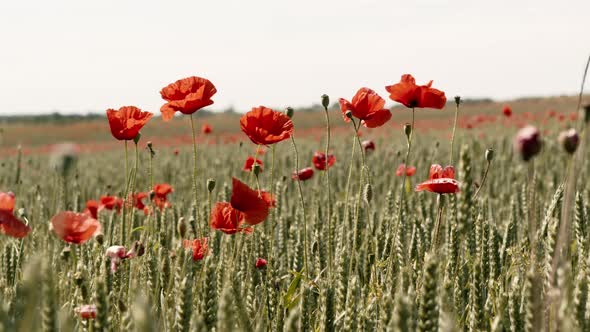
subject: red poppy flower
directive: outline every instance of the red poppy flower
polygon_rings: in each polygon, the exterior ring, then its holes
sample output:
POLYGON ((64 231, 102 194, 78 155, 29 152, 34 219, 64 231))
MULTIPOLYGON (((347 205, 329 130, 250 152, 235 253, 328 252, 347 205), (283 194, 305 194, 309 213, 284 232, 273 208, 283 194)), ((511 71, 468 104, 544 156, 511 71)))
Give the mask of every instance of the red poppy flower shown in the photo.
POLYGON ((296 172, 293 172, 292 177, 293 180, 298 180, 305 181, 313 177, 314 171, 311 167, 306 167, 308 168, 304 168, 296 172))
POLYGON ((325 153, 319 152, 315 152, 312 158, 312 162, 317 170, 325 170, 328 168, 332 167, 336 161, 335 155, 329 154, 326 162, 326 157, 325 153))
POLYGON ((192 249, 193 261, 197 261, 201 260, 206 256, 208 248, 208 239, 206 238, 199 238, 201 239, 187 240, 183 240, 183 247, 187 249, 192 249))
POLYGON ((158 184, 154 185, 153 189, 154 195, 152 201, 153 199, 154 204, 160 208, 160 209, 167 208, 171 207, 171 203, 168 201, 167 196, 174 191, 171 185, 166 183, 161 183, 163 184, 158 184))
POLYGON ((139 192, 134 195, 133 195, 132 199, 134 207, 139 210, 144 210, 146 207, 144 203, 143 204, 143 199, 149 196, 150 195, 146 192, 139 192))
POLYGON ((69 211, 63 211, 52 217, 51 222, 54 231, 58 237, 67 242, 76 244, 80 244, 86 242, 96 234, 100 233, 101 229, 101 225, 96 219, 92 218, 86 214, 69 211))
POLYGON ((371 152, 375 150, 375 143, 371 140, 366 140, 361 143, 363 148, 365 151, 365 153, 371 152))
POLYGON ((201 130, 203 134, 207 134, 206 135, 211 133, 212 131, 212 127, 208 124, 204 123, 206 124, 203 124, 201 130))
POLYGON ((162 98, 168 101, 160 109, 164 121, 168 121, 173 118, 175 112, 179 111, 184 114, 192 114, 202 108, 210 105, 214 103, 211 98, 217 91, 214 85, 208 79, 193 76, 179 80, 163 88, 160 92, 162 98))
POLYGON ((152 118, 153 114, 149 112, 143 112, 138 108, 134 106, 125 106, 118 109, 120 110, 108 109, 106 113, 112 135, 118 140, 132 140, 136 137, 143 126, 152 118))
POLYGON ((357 91, 351 102, 343 98, 338 99, 343 117, 346 122, 351 121, 346 115, 346 111, 351 111, 353 116, 361 120, 365 127, 374 128, 381 126, 391 119, 391 113, 388 109, 384 109, 385 100, 379 96, 376 92, 368 88, 364 87, 357 91))
POLYGON ((98 217, 99 202, 95 200, 88 200, 86 203, 86 209, 81 213, 84 213, 95 219, 99 218, 98 217))
POLYGON ((232 186, 233 184, 231 200, 231 206, 242 213, 244 218, 244 222, 250 225, 255 225, 264 221, 268 215, 271 206, 274 199, 264 192, 259 193, 237 179, 233 178, 232 186))
POLYGON ((26 236, 31 230, 31 228, 13 215, 14 208, 15 204, 15 197, 14 193, 10 192, 6 193, 0 191, 0 232, 9 236, 17 238, 22 238, 26 236))
POLYGON ((256 165, 257 163, 260 167, 260 171, 264 170, 263 169, 263 163, 261 160, 257 159, 255 160, 254 157, 250 156, 249 156, 245 162, 243 169, 245 171, 252 171, 253 166, 255 161, 256 161, 256 165))
POLYGON ((290 118, 284 114, 263 106, 259 106, 242 116, 240 120, 241 129, 250 139, 255 144, 270 145, 284 140, 290 138, 293 132, 293 124, 290 118))
POLYGON ((75 307, 75 312, 77 313, 79 317, 86 320, 91 319, 95 319, 97 316, 97 307, 94 305, 83 305, 76 308, 75 307))
POLYGON ((505 106, 504 107, 502 111, 505 117, 511 117, 512 113, 512 109, 507 105, 505 106))
POLYGON ((406 168, 405 164, 400 164, 397 169, 396 172, 396 176, 403 176, 404 174, 404 173, 409 177, 413 176, 416 172, 416 167, 412 166, 406 168))
POLYGON ((447 166, 443 169, 440 165, 436 164, 432 164, 430 168, 429 180, 428 180, 417 185, 415 189, 417 191, 421 191, 425 190, 436 193, 443 194, 457 193, 460 191, 459 187, 459 183, 454 179, 455 173, 453 166, 447 166))
POLYGON ((123 204, 123 200, 122 199, 115 196, 102 196, 101 195, 100 200, 99 210, 104 209, 102 208, 109 210, 115 210, 119 213, 121 209, 123 204))
POLYGON ((216 230, 222 231, 227 234, 234 234, 239 232, 243 232, 247 234, 251 233, 253 231, 252 228, 245 228, 241 227, 244 222, 244 215, 239 211, 233 208, 230 203, 226 202, 217 202, 211 211, 210 220, 210 227, 216 230))
POLYGON ((256 268, 259 269, 265 268, 267 264, 267 260, 266 260, 262 258, 257 258, 255 265, 256 268))
POLYGON ((425 85, 420 86, 416 85, 414 77, 410 74, 406 74, 401 77, 400 83, 385 87, 390 94, 390 99, 400 103, 409 108, 429 108, 442 109, 446 103, 446 97, 443 91, 432 88, 431 89, 432 81, 425 85))

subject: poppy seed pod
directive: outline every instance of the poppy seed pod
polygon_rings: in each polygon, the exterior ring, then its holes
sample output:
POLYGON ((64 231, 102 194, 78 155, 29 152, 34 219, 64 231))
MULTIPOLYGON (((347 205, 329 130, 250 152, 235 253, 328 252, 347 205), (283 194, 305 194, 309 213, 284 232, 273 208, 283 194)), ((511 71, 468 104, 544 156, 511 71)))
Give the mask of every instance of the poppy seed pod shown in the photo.
POLYGON ((493 160, 494 156, 494 150, 490 148, 488 148, 485 152, 485 159, 489 162, 491 162, 493 160))
POLYGON ((461 103, 461 98, 460 96, 456 96, 454 97, 455 101, 455 102, 457 106, 461 103))
POLYGON ((209 192, 211 192, 215 189, 216 183, 217 182, 213 179, 208 179, 207 182, 207 188, 209 192))
POLYGON ((412 132, 412 128, 411 124, 407 123, 404 126, 404 132, 407 138, 409 139, 410 136, 412 132))
POLYGON ((285 113, 289 118, 292 118, 294 114, 294 109, 291 107, 287 107, 285 113))
POLYGON ((522 159, 525 161, 528 161, 541 151, 542 143, 540 136, 540 131, 535 127, 530 125, 526 126, 519 130, 513 141, 513 147, 516 153, 520 154, 522 159))
POLYGON ((324 93, 321 97, 321 102, 323 107, 326 109, 329 107, 329 96, 325 94, 324 93))
POLYGON ((580 140, 579 136, 575 129, 571 129, 567 130, 560 133, 558 137, 558 141, 565 151, 569 153, 569 154, 573 154, 576 150, 579 144, 580 140))

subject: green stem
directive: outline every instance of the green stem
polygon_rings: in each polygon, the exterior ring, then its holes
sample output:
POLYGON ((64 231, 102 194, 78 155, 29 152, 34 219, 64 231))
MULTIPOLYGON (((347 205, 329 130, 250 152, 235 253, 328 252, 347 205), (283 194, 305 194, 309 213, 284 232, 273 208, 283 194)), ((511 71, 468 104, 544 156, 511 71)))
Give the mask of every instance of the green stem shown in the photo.
POLYGON ((450 154, 449 165, 453 165, 453 160, 454 142, 456 130, 456 128, 458 120, 459 108, 460 102, 457 102, 456 105, 455 115, 453 128, 451 140, 450 154))
POLYGON ((328 277, 331 278, 332 274, 332 266, 333 262, 332 251, 332 229, 331 206, 332 208, 331 199, 331 195, 329 175, 329 160, 328 156, 329 152, 331 135, 330 130, 330 122, 329 118, 328 107, 324 107, 325 112, 326 124, 326 137, 325 160, 325 165, 326 183, 328 199, 327 211, 328 229, 328 277))
POLYGON ((350 186, 352 175, 352 171, 354 164, 355 148, 356 146, 354 137, 352 142, 351 149, 351 155, 350 159, 349 170, 346 184, 345 199, 345 209, 344 216, 345 220, 348 220, 349 214, 349 198, 350 186))
POLYGON ((440 229, 442 224, 442 220, 444 207, 444 197, 441 193, 438 196, 438 211, 437 218, 433 232, 432 239, 431 247, 431 251, 434 255, 440 248, 440 238, 439 240, 440 233, 440 229))
MULTIPOLYGON (((304 269, 308 278, 309 278, 308 259, 308 255, 307 250, 308 252, 307 239, 307 222, 305 208, 305 203, 300 179, 297 179, 297 183, 299 195, 303 218, 304 248, 304 269)), ((299 169, 299 159, 297 147, 295 141, 294 136, 291 136, 292 143, 295 154, 296 165, 295 168, 296 173, 299 169)))
POLYGON ((198 180, 197 176, 198 172, 197 159, 197 150, 196 135, 194 122, 193 117, 193 114, 190 115, 190 121, 192 134, 193 152, 193 163, 194 161, 193 170, 193 187, 195 211, 195 215, 194 217, 196 221, 197 226, 198 238, 202 237, 201 236, 201 227, 198 221, 198 180))
POLYGON ((472 198, 472 199, 474 202, 479 193, 484 186, 487 178, 488 173, 490 168, 491 162, 488 162, 487 165, 486 169, 483 176, 481 185, 479 187, 472 198))

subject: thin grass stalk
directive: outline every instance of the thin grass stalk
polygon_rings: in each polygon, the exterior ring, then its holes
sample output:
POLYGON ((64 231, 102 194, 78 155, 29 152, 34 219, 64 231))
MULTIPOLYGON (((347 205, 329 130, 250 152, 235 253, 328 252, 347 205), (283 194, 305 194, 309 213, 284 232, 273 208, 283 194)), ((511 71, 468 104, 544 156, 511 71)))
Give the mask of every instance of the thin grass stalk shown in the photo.
POLYGON ((193 188, 195 211, 195 216, 198 234, 197 235, 198 238, 202 237, 202 232, 200 223, 198 221, 198 202, 199 204, 198 197, 198 181, 197 174, 198 176, 197 151, 196 134, 193 116, 191 113, 189 117, 190 118, 191 130, 192 134, 193 152, 193 163, 194 161, 193 170, 193 188))
MULTIPOLYGON (((303 238, 304 253, 303 251, 304 259, 304 269, 308 278, 309 278, 308 259, 307 233, 307 221, 305 207, 305 202, 301 185, 301 182, 299 178, 297 178, 297 184, 300 201, 302 211, 303 221, 303 238)), ((294 137, 292 134, 291 138, 292 144, 295 154, 296 165, 295 166, 295 174, 299 169, 299 157, 297 148, 294 137)))

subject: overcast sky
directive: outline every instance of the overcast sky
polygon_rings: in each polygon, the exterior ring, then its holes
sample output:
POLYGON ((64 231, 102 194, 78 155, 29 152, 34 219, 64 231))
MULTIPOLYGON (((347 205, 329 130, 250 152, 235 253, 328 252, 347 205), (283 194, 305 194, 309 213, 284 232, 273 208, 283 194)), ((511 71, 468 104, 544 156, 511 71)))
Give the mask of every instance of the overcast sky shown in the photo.
POLYGON ((590 1, 472 1, 434 1, 264 0, 206 1, 96 0, 92 1, 72 0, 17 0, 0 2, 0 114, 42 113, 58 110, 65 113, 100 111, 125 105, 134 105, 157 114, 162 103, 159 92, 162 87, 180 78, 195 75, 210 79, 218 89, 213 109, 223 109, 233 105, 237 110, 246 110, 254 106, 301 106, 319 102, 319 96, 325 92, 335 100, 339 97, 351 98, 358 88, 366 85, 386 97, 384 86, 397 82, 403 73, 412 73, 420 84, 434 79, 434 86, 443 90, 450 96, 509 98, 521 96, 570 94, 577 93, 586 59, 590 53, 590 1))

